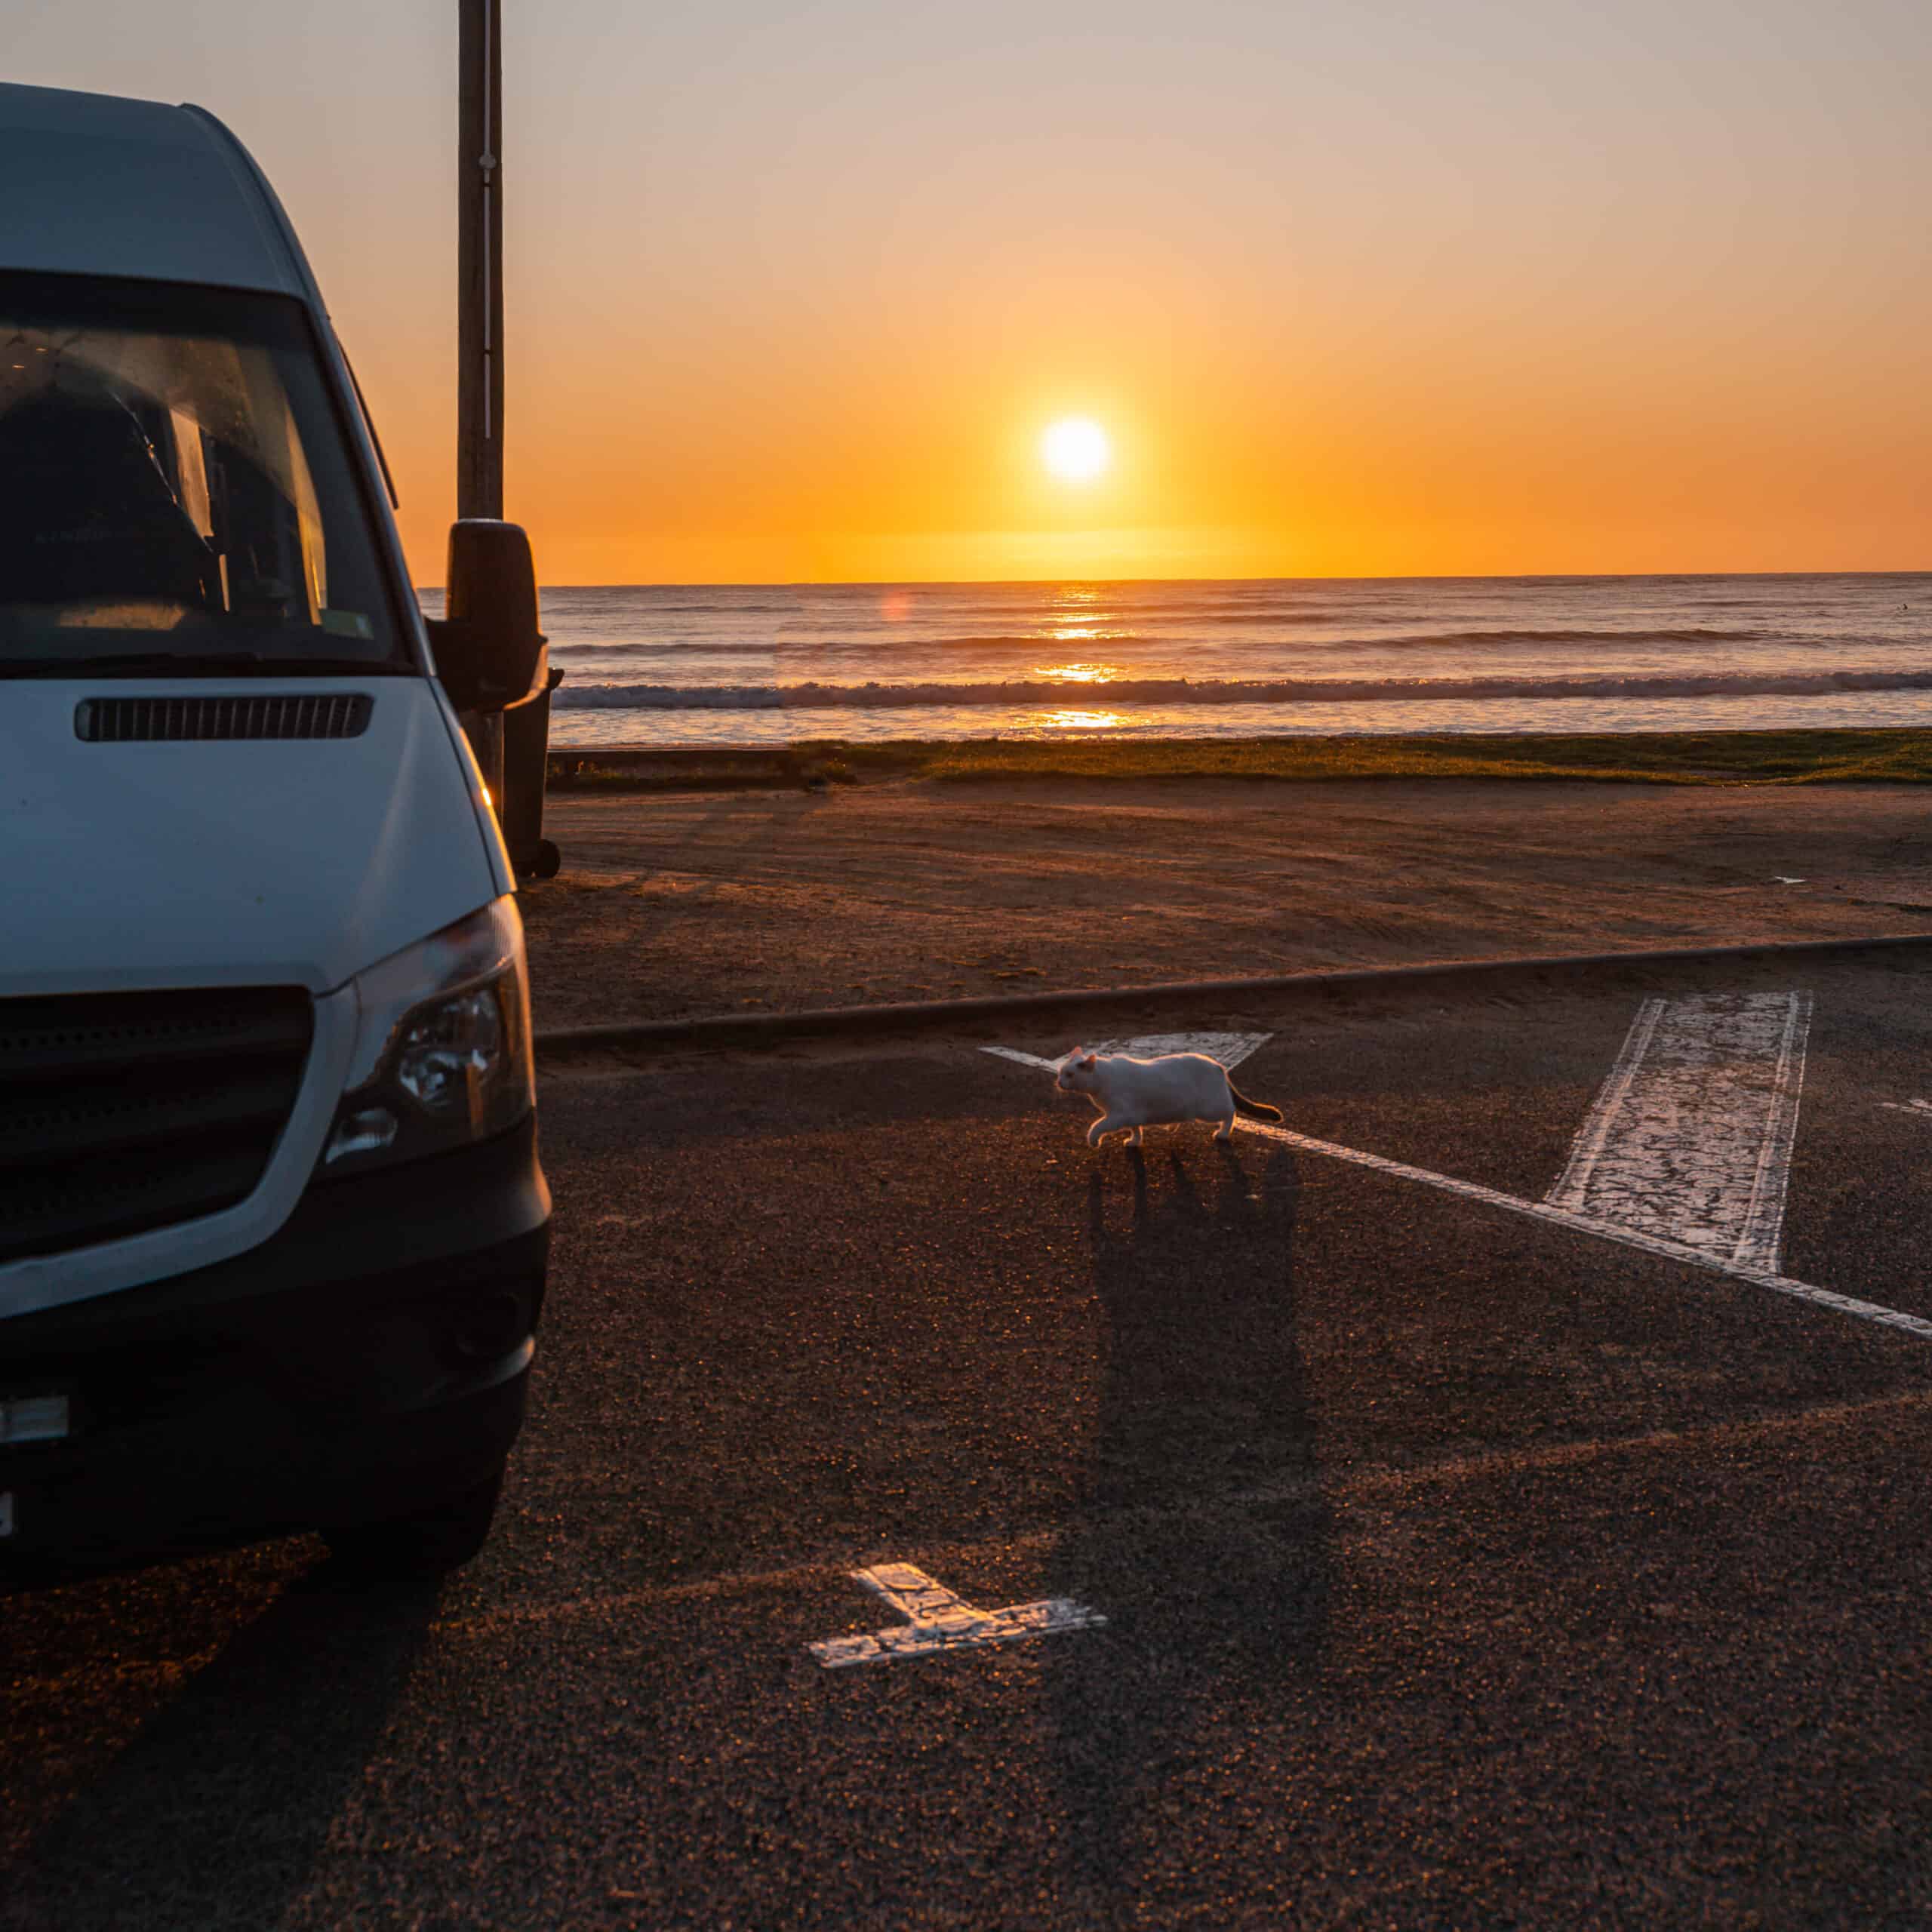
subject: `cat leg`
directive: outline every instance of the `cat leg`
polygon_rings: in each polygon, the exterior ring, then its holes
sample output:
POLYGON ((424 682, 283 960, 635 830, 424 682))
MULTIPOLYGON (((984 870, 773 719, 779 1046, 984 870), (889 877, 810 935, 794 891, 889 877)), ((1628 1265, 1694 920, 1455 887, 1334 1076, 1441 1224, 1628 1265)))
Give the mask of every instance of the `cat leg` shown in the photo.
POLYGON ((1109 1133, 1115 1131, 1117 1124, 1109 1114, 1103 1113, 1091 1124, 1086 1137, 1090 1147, 1098 1147, 1109 1133))
POLYGON ((1235 1115, 1232 1109, 1226 1117, 1220 1120, 1213 1137, 1216 1142, 1225 1144, 1231 1140, 1235 1115))
POLYGON ((1143 1128, 1137 1124, 1128 1134, 1128 1144, 1138 1148, 1143 1143, 1143 1128))

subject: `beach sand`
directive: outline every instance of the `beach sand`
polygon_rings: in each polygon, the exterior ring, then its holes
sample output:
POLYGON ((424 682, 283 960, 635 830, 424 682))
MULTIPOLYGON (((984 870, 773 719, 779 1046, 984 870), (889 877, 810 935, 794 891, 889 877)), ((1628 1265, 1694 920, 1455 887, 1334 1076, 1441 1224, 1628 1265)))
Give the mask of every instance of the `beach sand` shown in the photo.
POLYGON ((1218 780, 1037 780, 967 785, 911 778, 807 792, 555 793, 545 828, 564 851, 564 874, 524 891, 538 1027, 1490 956, 1932 931, 1932 793, 1922 786, 1842 785, 1702 789, 1594 783, 1446 780, 1249 783, 1218 780))

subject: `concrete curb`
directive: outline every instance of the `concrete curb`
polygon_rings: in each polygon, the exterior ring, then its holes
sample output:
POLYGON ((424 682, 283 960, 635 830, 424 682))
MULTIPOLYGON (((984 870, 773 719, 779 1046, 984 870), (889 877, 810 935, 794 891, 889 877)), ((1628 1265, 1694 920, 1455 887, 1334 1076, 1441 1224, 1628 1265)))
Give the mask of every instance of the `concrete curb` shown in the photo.
POLYGON ((538 1054, 567 1056, 574 1052, 616 1048, 761 1048, 804 1038, 832 1038, 931 1029, 982 1020, 1197 1001, 1204 998, 1242 998, 1298 993, 1332 993, 1595 969, 1932 946, 1932 932, 1856 938, 1799 940, 1551 955, 1526 955, 988 997, 577 1026, 539 1031, 534 1037, 538 1054))

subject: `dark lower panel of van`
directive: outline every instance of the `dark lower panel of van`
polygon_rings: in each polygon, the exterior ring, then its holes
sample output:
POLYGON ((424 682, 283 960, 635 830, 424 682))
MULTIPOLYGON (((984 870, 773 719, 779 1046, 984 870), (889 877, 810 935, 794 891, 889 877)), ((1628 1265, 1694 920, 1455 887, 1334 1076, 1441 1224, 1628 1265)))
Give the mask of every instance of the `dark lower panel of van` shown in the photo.
POLYGON ((278 1235, 248 1254, 171 1280, 0 1323, 0 1397, 66 1396, 72 1432, 64 1439, 0 1447, 0 1496, 11 1496, 9 1533, 0 1536, 0 1584, 295 1529, 345 1524, 414 1513, 471 1489, 500 1464, 519 1428, 547 1265, 549 1198, 537 1159, 533 1121, 479 1148, 312 1189, 278 1235))

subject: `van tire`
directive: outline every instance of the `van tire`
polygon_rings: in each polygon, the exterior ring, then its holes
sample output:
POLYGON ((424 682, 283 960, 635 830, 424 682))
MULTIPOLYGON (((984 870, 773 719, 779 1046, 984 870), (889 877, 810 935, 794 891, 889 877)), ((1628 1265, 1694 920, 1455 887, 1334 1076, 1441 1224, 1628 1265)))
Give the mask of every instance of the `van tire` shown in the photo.
POLYGON ((469 1562, 479 1553, 488 1538, 503 1482, 503 1468, 500 1465, 486 1479, 445 1503, 411 1515, 368 1523, 326 1527, 321 1534, 336 1563, 344 1573, 370 1581, 436 1577, 469 1562))

